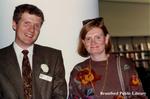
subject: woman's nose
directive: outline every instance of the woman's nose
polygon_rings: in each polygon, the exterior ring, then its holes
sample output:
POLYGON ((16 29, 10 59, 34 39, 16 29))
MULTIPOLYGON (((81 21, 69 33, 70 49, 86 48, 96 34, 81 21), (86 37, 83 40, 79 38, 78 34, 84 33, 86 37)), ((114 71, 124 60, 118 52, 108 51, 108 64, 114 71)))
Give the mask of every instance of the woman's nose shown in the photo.
POLYGON ((91 44, 95 44, 96 42, 96 40, 95 39, 91 39, 91 44))

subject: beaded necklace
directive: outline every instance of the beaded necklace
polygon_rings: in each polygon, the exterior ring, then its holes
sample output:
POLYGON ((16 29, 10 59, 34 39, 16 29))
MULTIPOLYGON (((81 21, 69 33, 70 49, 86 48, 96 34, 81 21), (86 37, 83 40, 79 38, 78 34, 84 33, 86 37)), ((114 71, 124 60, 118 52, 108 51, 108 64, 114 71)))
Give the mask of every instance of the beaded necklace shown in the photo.
MULTIPOLYGON (((108 72, 108 60, 106 60, 106 61, 105 74, 103 84, 101 91, 102 93, 104 91, 106 84, 108 72)), ((91 58, 89 61, 89 65, 90 71, 90 73, 92 69, 91 58)), ((95 93, 95 88, 92 82, 91 83, 92 87, 95 93)), ((100 95, 100 92, 99 93, 100 95)))

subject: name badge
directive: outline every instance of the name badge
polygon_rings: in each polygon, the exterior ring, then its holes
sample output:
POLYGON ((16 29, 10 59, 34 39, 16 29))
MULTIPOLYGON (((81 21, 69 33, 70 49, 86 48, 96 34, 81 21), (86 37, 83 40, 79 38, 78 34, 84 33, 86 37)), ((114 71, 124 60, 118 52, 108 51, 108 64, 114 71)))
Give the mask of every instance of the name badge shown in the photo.
POLYGON ((51 82, 52 81, 52 77, 44 74, 40 74, 39 77, 41 79, 51 82))

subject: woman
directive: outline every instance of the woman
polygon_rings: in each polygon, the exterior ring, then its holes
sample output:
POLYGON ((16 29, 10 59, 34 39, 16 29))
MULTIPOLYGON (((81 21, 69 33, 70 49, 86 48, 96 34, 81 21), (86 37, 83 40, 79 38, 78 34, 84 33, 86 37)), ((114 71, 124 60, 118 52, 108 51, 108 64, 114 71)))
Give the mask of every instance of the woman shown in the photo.
POLYGON ((82 62, 76 65, 73 69, 70 75, 69 90, 69 99, 146 99, 145 94, 143 91, 142 86, 140 80, 139 80, 134 68, 134 64, 130 61, 125 58, 115 55, 110 53, 111 49, 110 37, 106 28, 103 21, 103 18, 99 18, 91 19, 83 21, 83 26, 80 32, 79 38, 78 51, 79 55, 83 57, 89 57, 89 58, 82 62))

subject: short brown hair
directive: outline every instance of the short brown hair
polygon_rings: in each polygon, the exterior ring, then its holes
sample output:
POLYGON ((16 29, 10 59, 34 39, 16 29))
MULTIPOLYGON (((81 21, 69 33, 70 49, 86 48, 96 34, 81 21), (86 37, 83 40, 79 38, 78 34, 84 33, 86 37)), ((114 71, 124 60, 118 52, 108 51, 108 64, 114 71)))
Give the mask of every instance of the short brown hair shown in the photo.
MULTIPOLYGON (((77 51, 78 49, 78 54, 83 57, 88 57, 89 55, 89 54, 86 49, 82 41, 83 40, 84 40, 87 33, 87 32, 91 30, 92 28, 97 27, 102 29, 105 36, 108 34, 108 31, 105 25, 104 26, 103 18, 101 17, 98 18, 90 19, 83 21, 83 26, 80 32, 79 37, 78 47, 77 51)), ((109 53, 111 49, 111 43, 109 38, 108 45, 106 45, 105 49, 106 53, 109 53)))
POLYGON ((22 14, 26 12, 30 14, 36 15, 37 16, 41 18, 42 20, 41 26, 43 24, 44 20, 44 15, 42 11, 37 7, 33 5, 29 4, 24 4, 20 5, 16 7, 14 12, 13 19, 17 24, 21 18, 22 14))

